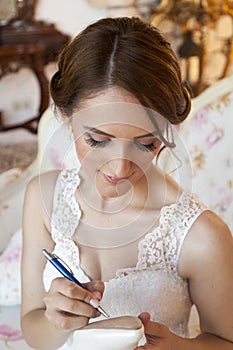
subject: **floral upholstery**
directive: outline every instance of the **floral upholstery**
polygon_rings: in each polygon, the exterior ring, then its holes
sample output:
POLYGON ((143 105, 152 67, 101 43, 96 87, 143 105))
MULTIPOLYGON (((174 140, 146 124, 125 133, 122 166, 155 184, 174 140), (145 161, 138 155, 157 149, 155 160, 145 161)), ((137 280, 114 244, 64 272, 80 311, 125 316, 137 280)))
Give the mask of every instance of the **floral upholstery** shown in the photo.
MULTIPOLYGON (((175 178, 183 183, 199 196, 199 198, 213 210, 217 212, 229 226, 233 233, 233 156, 232 152, 233 140, 233 75, 215 84, 193 100, 190 116, 175 133, 178 149, 175 157, 183 164, 180 168, 172 173, 175 178)), ((25 171, 19 174, 15 181, 8 181, 0 194, 1 205, 0 218, 0 223, 13 222, 16 215, 18 226, 14 228, 16 232, 13 236, 12 228, 4 233, 3 229, 8 226, 0 225, 1 233, 5 246, 8 240, 8 245, 0 257, 0 269, 5 272, 0 278, 0 330, 0 349, 10 349, 25 350, 30 348, 23 342, 19 327, 19 310, 20 296, 20 288, 19 284, 20 276, 21 234, 20 224, 22 216, 22 206, 24 193, 26 185, 32 176, 44 171, 56 168, 60 169, 77 166, 78 162, 72 142, 69 128, 59 122, 55 117, 50 107, 40 120, 38 138, 39 147, 36 161, 25 171)), ((191 321, 192 335, 198 327, 197 318, 193 317, 191 321)), ((164 160, 165 167, 169 168, 169 162, 165 155, 164 160)))
POLYGON ((182 125, 178 133, 182 139, 187 150, 184 161, 186 164, 190 161, 192 172, 192 190, 207 206, 218 214, 228 225, 233 233, 233 154, 232 150, 233 144, 233 76, 220 81, 193 100, 192 110, 188 119, 182 125))

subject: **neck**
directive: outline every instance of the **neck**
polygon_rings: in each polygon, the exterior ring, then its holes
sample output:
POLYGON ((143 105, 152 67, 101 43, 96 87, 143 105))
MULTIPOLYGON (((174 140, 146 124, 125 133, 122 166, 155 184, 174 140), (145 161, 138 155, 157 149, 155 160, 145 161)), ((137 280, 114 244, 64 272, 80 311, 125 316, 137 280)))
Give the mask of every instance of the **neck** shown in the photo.
POLYGON ((130 189, 123 194, 119 195, 115 197, 102 197, 98 191, 96 187, 94 187, 92 183, 86 179, 81 182, 79 189, 79 193, 82 199, 89 208, 93 209, 98 212, 105 214, 116 214, 125 210, 131 206, 133 200, 134 194, 134 188, 130 187, 130 189))
POLYGON ((148 176, 141 178, 134 186, 130 186, 125 192, 113 197, 104 197, 100 194, 95 186, 93 186, 93 182, 86 176, 81 176, 81 182, 79 187, 78 192, 81 197, 82 201, 90 208, 94 210, 103 214, 115 214, 123 212, 127 210, 134 209, 138 210, 143 209, 147 205, 149 194, 149 183, 148 176))

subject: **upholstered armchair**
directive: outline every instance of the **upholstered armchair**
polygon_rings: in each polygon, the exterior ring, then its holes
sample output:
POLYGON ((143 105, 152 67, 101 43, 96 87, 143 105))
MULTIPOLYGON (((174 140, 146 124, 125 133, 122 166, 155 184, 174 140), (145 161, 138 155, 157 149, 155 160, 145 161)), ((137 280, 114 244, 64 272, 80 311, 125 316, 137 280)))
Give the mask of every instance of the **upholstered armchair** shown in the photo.
POLYGON ((178 134, 183 143, 186 148, 186 153, 184 159, 184 165, 191 164, 191 189, 200 199, 205 204, 219 215, 229 226, 233 234, 233 130, 233 75, 216 83, 193 100, 191 112, 187 120, 180 127, 178 134))
MULTIPOLYGON (((233 75, 216 83, 197 97, 193 99, 191 113, 187 119, 175 132, 175 140, 177 144, 177 149, 174 154, 167 152, 162 159, 161 164, 179 182, 192 191, 211 209, 218 213, 229 226, 233 233, 233 152, 233 75)), ((41 172, 56 168, 60 169, 77 166, 78 162, 69 128, 56 118, 50 107, 41 118, 38 131, 38 154, 34 162, 14 180, 8 181, 1 180, 3 185, 0 194, 1 209, 0 214, 0 229, 1 241, 0 269, 6 273, 0 275, 0 303, 1 307, 0 314, 0 348, 5 350, 11 341, 11 349, 23 350, 28 348, 22 338, 19 328, 20 280, 21 228, 23 199, 26 186, 32 177, 41 172), (3 209, 7 207, 7 211, 3 209)), ((198 319, 192 316, 190 323, 190 331, 193 335, 198 329, 198 319)))

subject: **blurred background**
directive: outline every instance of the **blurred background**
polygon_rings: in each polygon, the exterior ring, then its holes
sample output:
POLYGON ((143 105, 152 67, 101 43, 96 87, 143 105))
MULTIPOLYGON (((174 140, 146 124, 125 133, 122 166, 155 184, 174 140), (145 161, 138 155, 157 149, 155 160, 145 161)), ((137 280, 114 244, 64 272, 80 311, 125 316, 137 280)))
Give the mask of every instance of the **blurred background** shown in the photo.
MULTIPOLYGON (((49 80, 56 70, 57 58, 63 46, 91 22, 104 17, 129 16, 138 16, 149 23, 160 28, 170 42, 180 61, 184 81, 188 82, 192 90, 192 107, 190 115, 178 130, 176 160, 183 165, 172 173, 176 180, 182 180, 182 185, 187 183, 206 205, 220 215, 233 231, 233 156, 232 152, 233 116, 233 0, 64 0, 0 0, 0 239, 0 269, 5 272, 0 279, 0 349, 25 350, 31 349, 25 344, 20 329, 20 267, 22 212, 25 189, 30 179, 41 171, 64 167, 64 152, 69 149, 71 140, 60 126, 50 107, 49 80), (57 127, 62 133, 56 133, 57 127)), ((190 330, 196 334, 199 328, 197 316, 190 319, 190 330)), ((65 166, 74 165, 74 157, 71 157, 65 166)), ((169 166, 169 159, 165 156, 165 164, 169 166)))
POLYGON ((171 43, 180 60, 184 80, 188 82, 192 89, 193 97, 195 97, 217 81, 232 74, 233 44, 233 0, 136 0, 0 0, 0 141, 1 149, 0 172, 8 169, 12 166, 11 163, 30 162, 36 151, 36 141, 35 137, 38 121, 51 102, 48 87, 48 81, 56 69, 57 56, 64 45, 88 24, 100 18, 108 16, 138 16, 155 26, 159 27, 171 43), (23 131, 21 137, 25 142, 25 137, 30 139, 31 147, 23 146, 24 161, 9 144, 18 137, 15 132, 9 132, 23 126, 23 131), (31 132, 25 136, 24 130, 31 132))

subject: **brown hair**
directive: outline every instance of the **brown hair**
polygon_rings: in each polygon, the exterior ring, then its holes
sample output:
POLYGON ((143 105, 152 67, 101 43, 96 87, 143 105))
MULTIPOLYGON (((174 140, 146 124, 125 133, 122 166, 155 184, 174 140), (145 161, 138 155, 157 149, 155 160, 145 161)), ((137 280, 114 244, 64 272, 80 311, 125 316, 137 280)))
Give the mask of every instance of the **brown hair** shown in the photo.
POLYGON ((136 97, 142 105, 158 112, 173 124, 178 124, 186 118, 190 110, 191 103, 189 94, 182 82, 180 67, 177 58, 170 45, 156 28, 136 18, 121 17, 123 18, 108 18, 102 19, 90 25, 78 35, 64 48, 59 57, 58 70, 52 78, 50 87, 52 97, 56 106, 62 110, 66 115, 71 115, 79 106, 82 100, 96 94, 102 90, 112 86, 122 87, 136 97))

